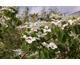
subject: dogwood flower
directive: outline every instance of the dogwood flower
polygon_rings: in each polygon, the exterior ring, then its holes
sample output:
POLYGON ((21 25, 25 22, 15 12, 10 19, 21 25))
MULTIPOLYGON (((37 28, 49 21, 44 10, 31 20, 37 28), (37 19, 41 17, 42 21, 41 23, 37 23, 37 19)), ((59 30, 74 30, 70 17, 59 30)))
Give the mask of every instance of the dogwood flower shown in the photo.
POLYGON ((70 24, 71 26, 74 21, 70 20, 69 20, 68 21, 70 24))
POLYGON ((45 26, 45 29, 42 30, 45 32, 51 32, 51 29, 48 29, 48 26, 45 26))
POLYGON ((62 26, 64 27, 68 25, 69 24, 67 23, 62 26))
POLYGON ((43 46, 47 46, 48 44, 45 42, 42 43, 43 46))
POLYGON ((26 34, 25 36, 24 34, 22 38, 27 38, 26 34))
POLYGON ((43 37, 45 36, 41 33, 43 32, 39 32, 35 34, 39 37, 43 37))
POLYGON ((22 52, 21 49, 17 49, 12 51, 16 52, 16 55, 21 55, 22 52))
POLYGON ((32 27, 31 30, 33 31, 37 31, 38 27, 32 27))
POLYGON ((52 47, 50 48, 54 49, 58 47, 54 44, 56 43, 51 42, 47 47, 47 48, 52 47))
POLYGON ((37 40, 33 37, 29 36, 30 37, 26 37, 26 41, 31 44, 34 40, 35 41, 37 40))

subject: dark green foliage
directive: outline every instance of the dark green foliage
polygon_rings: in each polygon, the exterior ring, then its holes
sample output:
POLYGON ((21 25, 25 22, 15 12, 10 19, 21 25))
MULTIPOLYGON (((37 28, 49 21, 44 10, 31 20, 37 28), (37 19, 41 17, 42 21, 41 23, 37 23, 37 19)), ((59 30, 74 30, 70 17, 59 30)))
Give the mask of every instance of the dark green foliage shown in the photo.
POLYGON ((66 21, 63 21, 62 24, 63 25, 67 23, 66 21))
POLYGON ((35 45, 31 45, 31 49, 35 54, 35 52, 37 49, 35 45))
POLYGON ((57 45, 61 53, 65 52, 66 50, 66 46, 62 44, 59 44, 57 45))
POLYGON ((64 35, 64 33, 62 29, 60 29, 57 31, 58 37, 58 38, 61 42, 64 35))
POLYGON ((0 19, 2 17, 2 13, 0 13, 0 19))
POLYGON ((39 51, 39 58, 42 59, 44 58, 44 52, 43 51, 39 51))

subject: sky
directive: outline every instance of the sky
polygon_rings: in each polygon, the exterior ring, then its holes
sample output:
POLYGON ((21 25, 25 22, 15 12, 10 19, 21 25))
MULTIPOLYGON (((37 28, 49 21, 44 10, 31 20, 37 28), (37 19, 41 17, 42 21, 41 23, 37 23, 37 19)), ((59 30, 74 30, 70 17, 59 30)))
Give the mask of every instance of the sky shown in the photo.
MULTIPOLYGON (((61 11, 61 13, 65 13, 70 14, 75 12, 80 11, 80 6, 28 6, 29 8, 29 14, 38 13, 40 14, 41 10, 45 7, 46 7, 46 11, 50 11, 47 9, 51 9, 49 8, 53 9, 57 8, 58 11, 61 11)), ((26 7, 27 6, 20 6, 20 12, 19 12, 21 15, 22 11, 24 11, 26 7)))

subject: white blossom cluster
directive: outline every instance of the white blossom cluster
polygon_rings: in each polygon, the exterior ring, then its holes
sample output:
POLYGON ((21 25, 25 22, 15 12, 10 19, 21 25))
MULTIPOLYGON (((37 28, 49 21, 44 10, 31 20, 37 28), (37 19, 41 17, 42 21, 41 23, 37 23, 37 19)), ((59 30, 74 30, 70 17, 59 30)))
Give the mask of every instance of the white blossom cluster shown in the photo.
POLYGON ((25 38, 27 42, 31 44, 33 41, 37 41, 35 40, 40 38, 35 37, 30 37, 32 36, 26 37, 26 35, 22 35, 24 36, 21 38, 25 38))
POLYGON ((49 49, 50 48, 54 49, 57 48, 56 44, 52 42, 51 41, 48 45, 46 42, 43 42, 42 45, 47 47, 49 49))
POLYGON ((72 25, 80 24, 80 23, 79 19, 80 21, 80 17, 77 18, 76 16, 76 19, 71 19, 75 16, 70 15, 60 16, 56 14, 55 16, 54 14, 49 17, 51 18, 52 17, 56 17, 57 15, 57 18, 61 18, 61 20, 57 19, 58 20, 54 19, 51 20, 53 20, 52 23, 54 23, 54 24, 62 29, 64 29, 65 26, 72 25), (65 22, 64 26, 62 23, 64 23, 65 22))
MULTIPOLYGON (((52 29, 56 26, 53 26, 55 25, 59 27, 63 30, 64 30, 65 26, 73 26, 77 24, 78 26, 80 23, 80 17, 75 17, 75 20, 73 17, 75 16, 69 15, 62 15, 62 16, 55 14, 53 14, 49 17, 53 20, 50 22, 43 21, 31 22, 25 22, 24 25, 21 25, 15 28, 22 30, 23 29, 25 29, 25 32, 30 36, 24 35, 22 35, 22 38, 25 38, 26 42, 30 43, 31 45, 32 42, 38 40, 36 39, 40 40, 41 36, 42 38, 46 38, 46 37, 48 34, 49 32, 51 34, 55 32, 52 32, 52 29), (33 34, 34 33, 38 36, 36 37, 32 37, 31 34, 33 34), (52 18, 55 17, 55 19, 52 18), (62 19, 57 19, 60 18, 62 19), (51 24, 55 24, 53 25, 51 24), (64 23, 64 24, 63 25, 63 23, 64 23), (78 23, 79 23, 79 24, 78 25, 78 23), (42 31, 43 31, 43 32, 42 33, 42 31)), ((49 48, 49 47, 53 49, 57 48, 56 42, 55 44, 53 39, 52 41, 48 42, 50 43, 48 44, 45 42, 42 43, 42 45, 48 48, 49 48)), ((73 33, 70 34, 70 35, 71 36, 73 33)), ((75 35, 75 37, 76 37, 76 36, 75 35)))

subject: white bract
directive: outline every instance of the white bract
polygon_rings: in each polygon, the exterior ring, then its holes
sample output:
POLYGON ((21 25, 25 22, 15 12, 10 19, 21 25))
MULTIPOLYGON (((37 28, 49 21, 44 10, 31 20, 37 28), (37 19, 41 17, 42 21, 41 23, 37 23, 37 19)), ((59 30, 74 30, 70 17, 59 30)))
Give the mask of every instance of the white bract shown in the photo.
POLYGON ((12 51, 16 52, 16 55, 21 55, 22 53, 21 49, 17 49, 12 51))
POLYGON ((42 30, 45 32, 51 32, 51 29, 48 29, 48 26, 45 26, 45 29, 42 30))
POLYGON ((69 20, 68 21, 70 24, 71 26, 74 21, 72 20, 69 20))
POLYGON ((47 46, 48 44, 45 42, 42 43, 43 46, 47 46))
POLYGON ((39 41, 39 38, 35 37, 30 37, 32 36, 26 37, 28 36, 24 35, 20 38, 25 38, 26 42, 30 43, 31 44, 34 40, 35 42, 37 38, 39 41))
POLYGON ((36 38, 30 36, 25 38, 27 42, 31 44, 33 41, 36 41, 36 38))
POLYGON ((27 38, 26 34, 25 36, 24 34, 22 38, 27 38))
POLYGON ((35 34, 39 37, 43 37, 45 36, 41 33, 43 32, 39 32, 35 34))
POLYGON ((57 48, 58 47, 54 44, 56 43, 51 42, 47 47, 48 49, 49 47, 53 49, 57 48))

